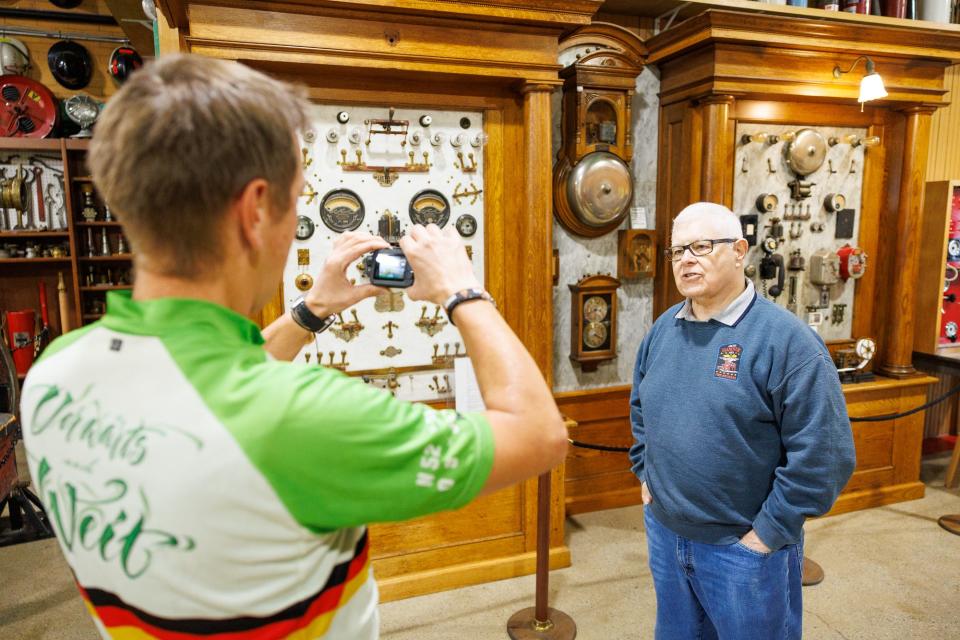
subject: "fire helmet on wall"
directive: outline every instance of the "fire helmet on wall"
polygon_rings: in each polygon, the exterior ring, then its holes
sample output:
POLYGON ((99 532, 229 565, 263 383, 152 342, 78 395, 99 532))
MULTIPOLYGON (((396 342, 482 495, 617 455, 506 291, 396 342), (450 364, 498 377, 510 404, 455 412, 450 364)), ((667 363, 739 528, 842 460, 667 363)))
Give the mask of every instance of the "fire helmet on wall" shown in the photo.
POLYGON ((70 89, 82 89, 89 83, 92 73, 92 63, 90 55, 86 48, 76 42, 67 40, 62 40, 52 45, 48 52, 48 65, 52 74, 59 84, 70 89))
POLYGON ((142 58, 136 50, 129 46, 120 46, 115 49, 110 56, 108 68, 111 76, 119 83, 123 83, 133 71, 142 67, 143 63, 142 58))
POLYGON ((19 40, 5 36, 0 36, 0 70, 2 70, 2 74, 13 75, 24 75, 30 65, 28 48, 19 40))

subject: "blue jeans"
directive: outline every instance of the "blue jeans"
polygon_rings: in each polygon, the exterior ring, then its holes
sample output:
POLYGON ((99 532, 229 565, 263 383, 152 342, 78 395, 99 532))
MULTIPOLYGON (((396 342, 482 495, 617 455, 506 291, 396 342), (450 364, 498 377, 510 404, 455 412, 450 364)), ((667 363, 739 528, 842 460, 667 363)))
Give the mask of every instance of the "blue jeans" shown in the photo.
POLYGON ((650 566, 657 598, 655 640, 794 640, 802 637, 801 571, 802 565, 802 545, 789 545, 770 554, 762 554, 741 544, 717 545, 695 542, 677 535, 657 521, 649 508, 644 507, 650 566))

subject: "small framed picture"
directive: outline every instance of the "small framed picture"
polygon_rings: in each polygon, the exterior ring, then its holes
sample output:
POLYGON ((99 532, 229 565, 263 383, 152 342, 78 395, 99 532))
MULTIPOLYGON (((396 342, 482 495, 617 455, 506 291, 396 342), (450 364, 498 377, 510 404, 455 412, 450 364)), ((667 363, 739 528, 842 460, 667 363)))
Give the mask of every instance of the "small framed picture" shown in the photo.
POLYGON ((655 231, 642 229, 619 230, 618 253, 618 279, 630 279, 646 277, 653 278, 656 273, 657 257, 655 231))

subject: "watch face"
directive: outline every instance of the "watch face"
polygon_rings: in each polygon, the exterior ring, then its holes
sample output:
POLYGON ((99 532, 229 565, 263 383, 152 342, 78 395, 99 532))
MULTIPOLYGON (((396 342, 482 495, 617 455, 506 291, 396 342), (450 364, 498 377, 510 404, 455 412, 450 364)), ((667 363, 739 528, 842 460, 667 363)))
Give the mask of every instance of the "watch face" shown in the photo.
POLYGON ((457 218, 455 225, 456 229, 461 236, 466 237, 471 237, 477 232, 477 221, 472 215, 464 214, 457 218))
POLYGON ((307 240, 312 236, 315 230, 315 226, 312 220, 306 216, 300 215, 298 218, 298 222, 296 230, 296 239, 301 240, 307 240))
POLYGON ((585 326, 583 332, 583 341, 585 346, 590 349, 599 349, 606 341, 608 333, 606 325, 600 322, 588 322, 585 326))
POLYGON ((590 322, 598 322, 604 319, 607 315, 609 306, 605 299, 599 296, 592 296, 585 301, 583 310, 585 319, 590 322))

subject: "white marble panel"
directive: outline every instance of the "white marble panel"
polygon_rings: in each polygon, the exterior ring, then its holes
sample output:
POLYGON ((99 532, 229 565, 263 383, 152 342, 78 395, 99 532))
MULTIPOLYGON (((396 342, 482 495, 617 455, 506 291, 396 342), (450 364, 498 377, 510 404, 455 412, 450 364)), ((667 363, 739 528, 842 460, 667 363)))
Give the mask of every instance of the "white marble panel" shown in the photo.
MULTIPOLYGON (((601 364, 596 371, 585 373, 569 359, 570 352, 571 308, 569 285, 578 282, 585 274, 608 273, 616 276, 618 233, 614 231, 599 238, 582 238, 571 234, 554 222, 554 247, 560 251, 560 271, 559 284, 554 290, 554 390, 559 392, 631 384, 636 353, 652 322, 653 283, 647 278, 624 281, 618 292, 618 358, 601 364)), ((658 148, 659 78, 655 70, 647 68, 638 77, 632 107, 632 128, 634 152, 631 168, 634 178, 634 205, 647 207, 648 228, 652 228, 656 204, 656 188, 658 148)), ((554 94, 553 106, 554 138, 554 157, 560 145, 560 91, 554 94)), ((628 228, 629 220, 620 227, 628 228)))
MULTIPOLYGON (((864 158, 871 151, 863 146, 854 147, 842 142, 828 148, 826 158, 819 169, 804 179, 813 183, 811 196, 800 201, 792 201, 788 183, 796 177, 784 161, 784 141, 773 145, 757 142, 740 143, 742 135, 756 133, 781 134, 798 130, 802 125, 771 126, 764 124, 745 123, 737 126, 734 177, 734 211, 737 215, 758 214, 759 221, 758 243, 767 236, 766 226, 774 216, 783 219, 786 209, 796 204, 810 208, 810 219, 795 224, 803 231, 799 238, 790 238, 790 222, 784 221, 784 241, 777 251, 788 261, 792 251, 799 249, 809 266, 810 255, 821 248, 833 251, 848 243, 856 247, 859 230, 864 158), (841 192, 846 198, 846 206, 856 211, 853 239, 835 239, 835 215, 824 207, 825 195, 841 192), (756 198, 762 193, 775 194, 780 202, 775 212, 761 214, 756 206, 756 198), (823 233, 811 232, 811 223, 824 223, 823 233)), ((824 340, 851 338, 853 307, 856 280, 830 286, 830 306, 822 310, 825 322, 817 329, 824 340), (841 323, 830 322, 833 305, 846 305, 841 323)), ((820 288, 807 282, 807 271, 787 273, 798 276, 798 316, 807 319, 806 306, 818 304, 820 288)), ((866 130, 861 128, 813 127, 827 140, 832 137, 840 139, 847 134, 866 136, 866 130)), ((749 249, 747 264, 758 265, 763 253, 759 246, 749 249)), ((757 277, 753 278, 759 292, 764 293, 768 287, 757 277)), ((786 292, 775 299, 781 306, 787 306, 788 296, 786 292)), ((867 269, 872 267, 868 256, 867 269)))

